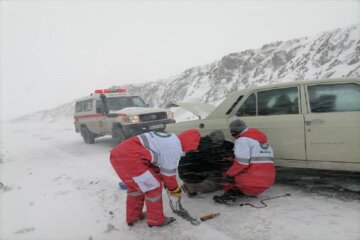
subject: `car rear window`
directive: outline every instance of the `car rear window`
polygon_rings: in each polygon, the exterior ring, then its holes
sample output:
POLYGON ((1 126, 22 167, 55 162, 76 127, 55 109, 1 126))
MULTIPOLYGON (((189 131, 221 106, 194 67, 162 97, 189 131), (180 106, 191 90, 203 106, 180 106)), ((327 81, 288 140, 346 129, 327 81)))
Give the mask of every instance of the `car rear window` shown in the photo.
POLYGON ((310 103, 311 112, 315 113, 330 112, 360 111, 360 85, 353 83, 346 83, 342 84, 336 84, 320 85, 308 86, 309 99, 310 103))

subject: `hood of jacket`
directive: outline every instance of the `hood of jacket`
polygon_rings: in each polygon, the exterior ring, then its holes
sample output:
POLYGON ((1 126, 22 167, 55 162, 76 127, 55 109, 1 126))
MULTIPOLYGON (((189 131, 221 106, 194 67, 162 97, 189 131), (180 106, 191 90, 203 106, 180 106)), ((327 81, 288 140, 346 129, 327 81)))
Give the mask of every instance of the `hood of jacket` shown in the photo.
POLYGON ((242 137, 247 137, 255 140, 261 143, 265 144, 267 141, 267 136, 262 132, 255 128, 249 128, 247 129, 238 135, 237 134, 236 139, 242 137))
POLYGON ((181 143, 183 152, 184 151, 189 151, 196 150, 198 147, 200 139, 200 133, 199 131, 194 129, 190 129, 178 135, 178 137, 181 143))

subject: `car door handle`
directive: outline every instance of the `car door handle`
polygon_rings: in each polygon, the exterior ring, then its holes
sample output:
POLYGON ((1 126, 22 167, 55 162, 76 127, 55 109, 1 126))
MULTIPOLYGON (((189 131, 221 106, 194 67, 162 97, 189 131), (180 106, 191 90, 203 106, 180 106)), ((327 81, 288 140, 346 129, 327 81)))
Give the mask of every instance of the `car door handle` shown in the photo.
POLYGON ((306 121, 305 120, 305 124, 308 126, 312 125, 313 124, 323 124, 325 121, 321 119, 312 119, 314 120, 306 121))

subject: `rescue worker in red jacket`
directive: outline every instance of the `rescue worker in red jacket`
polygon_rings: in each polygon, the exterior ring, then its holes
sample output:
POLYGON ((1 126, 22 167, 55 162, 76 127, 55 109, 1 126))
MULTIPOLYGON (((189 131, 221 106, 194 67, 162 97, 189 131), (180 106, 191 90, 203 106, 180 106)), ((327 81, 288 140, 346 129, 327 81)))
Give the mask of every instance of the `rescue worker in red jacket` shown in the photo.
POLYGON ((126 140, 112 149, 110 159, 112 165, 118 175, 127 187, 126 216, 126 223, 131 226, 137 221, 145 218, 144 213, 142 213, 143 206, 145 201, 146 209, 146 219, 148 226, 163 226, 175 221, 175 218, 169 217, 165 217, 163 213, 162 192, 162 184, 168 190, 171 196, 179 198, 181 195, 181 189, 177 182, 176 176, 176 172, 179 160, 187 151, 197 150, 200 139, 200 132, 197 130, 188 130, 178 135, 161 132, 150 132, 135 136, 126 140))
POLYGON ((235 201, 237 196, 250 196, 255 197, 262 193, 273 185, 275 180, 275 170, 273 162, 273 151, 270 145, 268 144, 266 135, 257 129, 253 128, 248 128, 243 120, 234 120, 229 126, 232 136, 236 138, 234 145, 234 152, 235 158, 231 167, 226 171, 225 176, 224 195, 220 196, 215 196, 213 198, 216 202, 225 203, 231 201, 235 201))

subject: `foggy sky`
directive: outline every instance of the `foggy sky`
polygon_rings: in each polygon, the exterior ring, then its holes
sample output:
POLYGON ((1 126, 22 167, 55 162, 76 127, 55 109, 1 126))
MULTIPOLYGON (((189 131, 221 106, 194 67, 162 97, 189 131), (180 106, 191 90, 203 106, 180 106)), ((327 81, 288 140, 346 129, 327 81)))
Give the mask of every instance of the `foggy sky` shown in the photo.
POLYGON ((360 23, 360 1, 228 1, 215 0, 209 1, 90 1, 0 1, 1 36, 0 41, 0 79, 1 103, 0 114, 2 119, 9 119, 36 111, 54 107, 87 95, 95 89, 124 84, 152 81, 174 76, 191 67, 208 64, 227 54, 253 48, 259 48, 266 43, 308 36, 339 27, 360 23))

